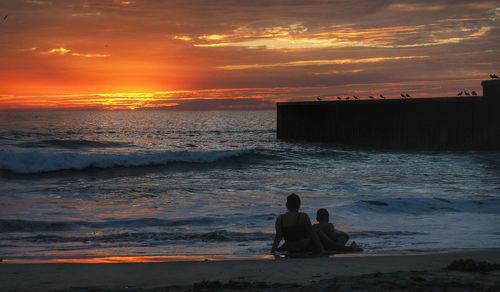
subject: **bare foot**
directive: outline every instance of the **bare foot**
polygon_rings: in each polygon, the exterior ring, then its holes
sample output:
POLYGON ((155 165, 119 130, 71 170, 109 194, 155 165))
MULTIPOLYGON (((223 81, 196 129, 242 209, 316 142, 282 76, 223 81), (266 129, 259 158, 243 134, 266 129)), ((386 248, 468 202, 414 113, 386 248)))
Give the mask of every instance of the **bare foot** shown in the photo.
POLYGON ((349 247, 353 250, 351 251, 362 251, 363 249, 357 245, 357 244, 354 240, 350 245, 349 247))

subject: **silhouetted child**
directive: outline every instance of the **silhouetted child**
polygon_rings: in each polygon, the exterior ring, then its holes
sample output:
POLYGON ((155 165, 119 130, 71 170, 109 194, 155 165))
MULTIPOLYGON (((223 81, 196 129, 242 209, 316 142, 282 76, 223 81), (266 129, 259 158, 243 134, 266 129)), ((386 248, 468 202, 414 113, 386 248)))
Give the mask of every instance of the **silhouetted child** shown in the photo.
POLYGON ((345 252, 362 251, 362 249, 353 241, 349 246, 345 246, 349 239, 349 236, 344 232, 335 230, 334 224, 329 222, 329 214, 327 210, 322 208, 317 211, 317 217, 316 219, 318 223, 313 226, 326 250, 331 250, 345 252))

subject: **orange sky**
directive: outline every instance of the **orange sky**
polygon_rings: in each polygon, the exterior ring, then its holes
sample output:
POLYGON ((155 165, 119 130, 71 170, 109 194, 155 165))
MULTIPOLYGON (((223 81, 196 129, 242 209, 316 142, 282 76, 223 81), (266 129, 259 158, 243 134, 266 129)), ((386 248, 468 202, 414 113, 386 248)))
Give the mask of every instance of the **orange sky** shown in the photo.
POLYGON ((403 91, 415 96, 451 95, 464 89, 481 92, 480 81, 492 73, 500 73, 500 35, 499 31, 500 5, 497 1, 430 0, 426 1, 321 0, 299 1, 291 0, 269 1, 139 0, 133 1, 111 0, 0 0, 0 63, 0 109, 29 108, 86 108, 109 109, 161 108, 198 109, 236 109, 273 108, 274 101, 312 99, 315 95, 330 96, 383 94, 396 97, 403 91))

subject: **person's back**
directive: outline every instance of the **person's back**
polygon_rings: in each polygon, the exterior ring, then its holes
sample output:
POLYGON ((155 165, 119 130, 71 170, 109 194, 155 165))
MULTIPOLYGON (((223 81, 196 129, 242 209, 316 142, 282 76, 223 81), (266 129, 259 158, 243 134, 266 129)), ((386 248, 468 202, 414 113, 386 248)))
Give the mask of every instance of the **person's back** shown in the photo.
POLYGON ((324 253, 324 249, 312 227, 310 220, 307 214, 299 212, 300 204, 300 199, 296 194, 292 194, 287 197, 287 201, 286 205, 288 210, 285 214, 278 216, 275 224, 276 234, 271 253, 275 253, 281 240, 284 239, 285 241, 283 248, 287 250, 296 252, 305 251, 311 247, 311 239, 318 252, 324 253))
POLYGON ((299 244, 300 242, 305 240, 309 240, 307 225, 311 225, 308 215, 304 213, 292 211, 288 211, 288 212, 279 216, 276 223, 281 228, 281 232, 283 236, 286 244, 288 243, 289 248, 296 249, 300 249, 301 246, 305 245, 305 241, 303 244, 299 244), (294 242, 297 248, 293 248, 294 242))
POLYGON ((320 231, 322 232, 329 237, 333 239, 336 235, 335 232, 335 228, 333 223, 325 222, 326 221, 322 221, 313 225, 313 226, 316 231, 320 231))
POLYGON ((362 249, 357 246, 356 242, 352 242, 350 246, 345 246, 348 240, 349 240, 349 236, 344 232, 335 230, 334 224, 329 222, 329 214, 327 210, 322 208, 317 211, 317 216, 316 218, 318 223, 313 226, 316 232, 322 243, 327 249, 332 250, 347 252, 352 251, 361 251, 362 249))

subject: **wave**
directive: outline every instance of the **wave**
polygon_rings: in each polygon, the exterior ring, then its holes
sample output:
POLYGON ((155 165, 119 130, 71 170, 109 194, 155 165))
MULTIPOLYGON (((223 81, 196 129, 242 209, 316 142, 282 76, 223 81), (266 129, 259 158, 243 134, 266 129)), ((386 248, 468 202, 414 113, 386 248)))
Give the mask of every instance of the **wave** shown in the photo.
POLYGON ((350 208, 367 209, 374 212, 397 213, 418 214, 435 212, 446 213, 462 212, 475 213, 500 214, 500 199, 493 198, 480 200, 468 199, 458 199, 434 197, 432 198, 391 198, 372 200, 359 200, 352 204, 343 206, 343 208, 350 208))
POLYGON ((24 148, 39 148, 56 147, 72 149, 89 148, 104 148, 123 147, 127 147, 134 146, 128 143, 109 141, 102 141, 80 140, 69 140, 51 139, 49 140, 45 140, 25 142, 13 145, 13 146, 24 148))
POLYGON ((359 231, 355 232, 349 232, 350 236, 353 237, 383 237, 393 237, 406 236, 423 235, 427 235, 428 233, 419 232, 403 231, 359 231))
POLYGON ((40 221, 18 220, 0 220, 0 233, 17 232, 49 232, 68 231, 83 228, 92 228, 96 229, 105 228, 122 228, 155 227, 168 227, 188 225, 206 225, 214 223, 216 220, 213 218, 208 218, 193 218, 173 220, 151 218, 147 218, 124 220, 114 220, 93 222, 85 221, 72 221, 58 222, 40 221))
POLYGON ((109 243, 132 242, 136 243, 140 242, 165 241, 191 241, 214 242, 224 242, 271 241, 274 234, 259 232, 231 232, 223 230, 218 230, 214 231, 201 233, 151 232, 127 232, 103 235, 81 236, 40 235, 24 237, 3 238, 0 240, 23 241, 42 243, 67 243, 76 242, 109 243))
POLYGON ((237 222, 252 222, 256 220, 261 220, 268 221, 272 220, 277 216, 274 214, 259 214, 250 216, 239 216, 209 217, 202 217, 178 219, 139 218, 139 219, 114 220, 98 221, 54 221, 56 222, 46 221, 16 220, 0 220, 0 233, 25 232, 53 232, 77 230, 84 228, 98 229, 111 228, 135 228, 158 227, 194 226, 204 226, 219 223, 226 221, 237 222))
POLYGON ((251 150, 238 150, 204 151, 195 152, 187 151, 176 151, 132 153, 96 153, 52 152, 31 150, 29 151, 16 151, 0 150, 0 170, 21 174, 30 174, 68 170, 82 170, 95 168, 102 169, 121 167, 158 166, 176 162, 201 163, 208 163, 238 157, 251 152, 251 150))

